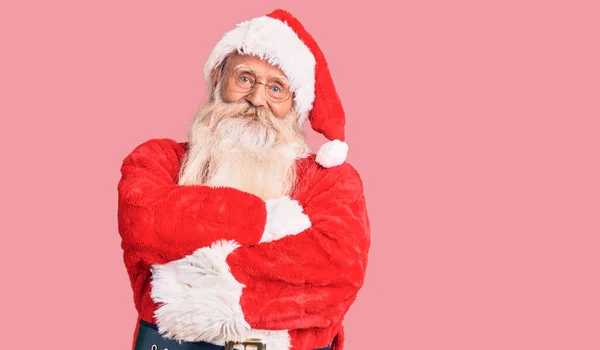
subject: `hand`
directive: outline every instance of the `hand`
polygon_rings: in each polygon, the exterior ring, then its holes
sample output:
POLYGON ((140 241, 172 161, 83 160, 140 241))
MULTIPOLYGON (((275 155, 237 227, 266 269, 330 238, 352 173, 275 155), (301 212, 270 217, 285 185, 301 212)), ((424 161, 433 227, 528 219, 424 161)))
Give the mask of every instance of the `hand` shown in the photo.
POLYGON ((266 201, 267 215, 267 219, 264 233, 259 243, 267 242, 279 239, 289 235, 295 235, 311 227, 311 223, 309 217, 303 213, 303 209, 297 201, 287 196, 266 201))

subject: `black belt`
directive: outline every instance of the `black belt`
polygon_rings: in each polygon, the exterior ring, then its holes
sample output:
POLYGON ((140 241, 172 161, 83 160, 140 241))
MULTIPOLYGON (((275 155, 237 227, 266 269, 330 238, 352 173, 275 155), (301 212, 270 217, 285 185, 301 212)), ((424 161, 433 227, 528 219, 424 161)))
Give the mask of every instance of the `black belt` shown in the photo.
MULTIPOLYGON (((181 342, 163 337, 158 331, 158 327, 155 325, 140 319, 140 323, 136 341, 135 350, 208 350, 225 350, 225 346, 216 345, 206 342, 181 342)), ((240 349, 240 344, 242 349, 246 348, 248 350, 254 349, 261 350, 261 345, 259 344, 250 343, 251 346, 245 347, 240 343, 231 343, 227 348, 240 349)), ((329 346, 315 350, 330 350, 329 346)))

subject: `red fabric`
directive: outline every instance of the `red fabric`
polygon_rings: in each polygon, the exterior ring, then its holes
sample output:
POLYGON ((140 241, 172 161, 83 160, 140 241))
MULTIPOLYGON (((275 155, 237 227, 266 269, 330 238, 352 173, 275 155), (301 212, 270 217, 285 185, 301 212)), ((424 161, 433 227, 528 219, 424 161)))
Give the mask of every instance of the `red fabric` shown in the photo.
POLYGON ((305 164, 300 175, 301 185, 292 196, 299 201, 312 223, 312 227, 295 236, 288 236, 272 242, 238 248, 228 256, 227 261, 236 280, 245 285, 240 302, 247 322, 255 329, 299 329, 314 328, 323 329, 338 327, 363 284, 370 241, 369 234, 369 224, 361 180, 357 172, 347 163, 332 169, 317 167, 311 158, 305 164))
POLYGON ((208 246, 216 240, 229 239, 239 242, 242 246, 230 254, 227 261, 235 278, 245 286, 240 302, 247 322, 255 329, 289 329, 293 349, 312 349, 326 346, 338 335, 335 345, 336 350, 342 350, 340 339, 343 319, 363 284, 370 241, 369 225, 361 180, 357 172, 348 164, 326 170, 315 162, 314 156, 298 161, 298 182, 292 197, 301 203, 313 226, 299 234, 271 242, 258 244, 266 221, 265 203, 256 196, 230 188, 213 188, 202 186, 177 186, 177 175, 187 144, 162 139, 146 141, 124 159, 119 187, 119 228, 122 238, 125 264, 130 277, 136 307, 142 319, 152 323, 156 306, 150 297, 150 266, 180 259, 197 249, 208 246))
POLYGON ((330 140, 337 139, 344 142, 345 136, 345 115, 343 107, 333 81, 325 56, 315 40, 298 20, 288 12, 281 9, 277 9, 266 16, 280 20, 293 29, 296 34, 304 43, 309 49, 315 58, 316 63, 315 68, 315 98, 312 109, 309 115, 311 126, 314 130, 322 134, 330 140))
POLYGON ((125 263, 134 295, 135 305, 143 320, 154 323, 153 315, 155 306, 149 295, 150 266, 180 259, 190 254, 197 248, 207 246, 218 239, 232 239, 242 244, 258 244, 263 232, 266 220, 266 205, 259 197, 230 188, 214 188, 203 186, 176 186, 179 170, 186 145, 165 139, 154 139, 146 142, 137 147, 124 159, 121 169, 121 178, 118 184, 118 227, 121 237, 125 263))
POLYGON ((339 331, 333 342, 331 346, 331 350, 340 350, 344 348, 344 343, 345 339, 344 334, 344 327, 342 326, 339 331))

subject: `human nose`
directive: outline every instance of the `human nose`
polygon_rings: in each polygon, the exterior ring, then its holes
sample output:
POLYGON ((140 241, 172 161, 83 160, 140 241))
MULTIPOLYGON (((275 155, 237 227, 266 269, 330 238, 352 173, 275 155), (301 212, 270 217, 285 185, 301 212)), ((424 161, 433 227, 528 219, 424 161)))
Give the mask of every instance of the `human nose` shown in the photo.
POLYGON ((259 86, 262 82, 257 82, 253 87, 251 91, 246 95, 246 100, 256 107, 262 106, 266 106, 267 104, 267 100, 266 93, 265 89, 261 86, 259 86))

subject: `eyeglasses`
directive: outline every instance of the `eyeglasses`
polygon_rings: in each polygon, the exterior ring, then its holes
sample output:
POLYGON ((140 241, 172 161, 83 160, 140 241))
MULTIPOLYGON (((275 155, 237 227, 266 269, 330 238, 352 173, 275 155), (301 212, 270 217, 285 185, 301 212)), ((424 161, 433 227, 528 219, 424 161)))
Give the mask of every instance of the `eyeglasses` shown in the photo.
POLYGON ((281 103, 286 101, 291 97, 292 93, 290 87, 279 79, 273 79, 265 83, 258 81, 258 80, 254 71, 247 67, 239 67, 231 72, 231 84, 235 90, 241 93, 249 93, 254 88, 256 84, 264 85, 267 98, 274 103, 281 103))

